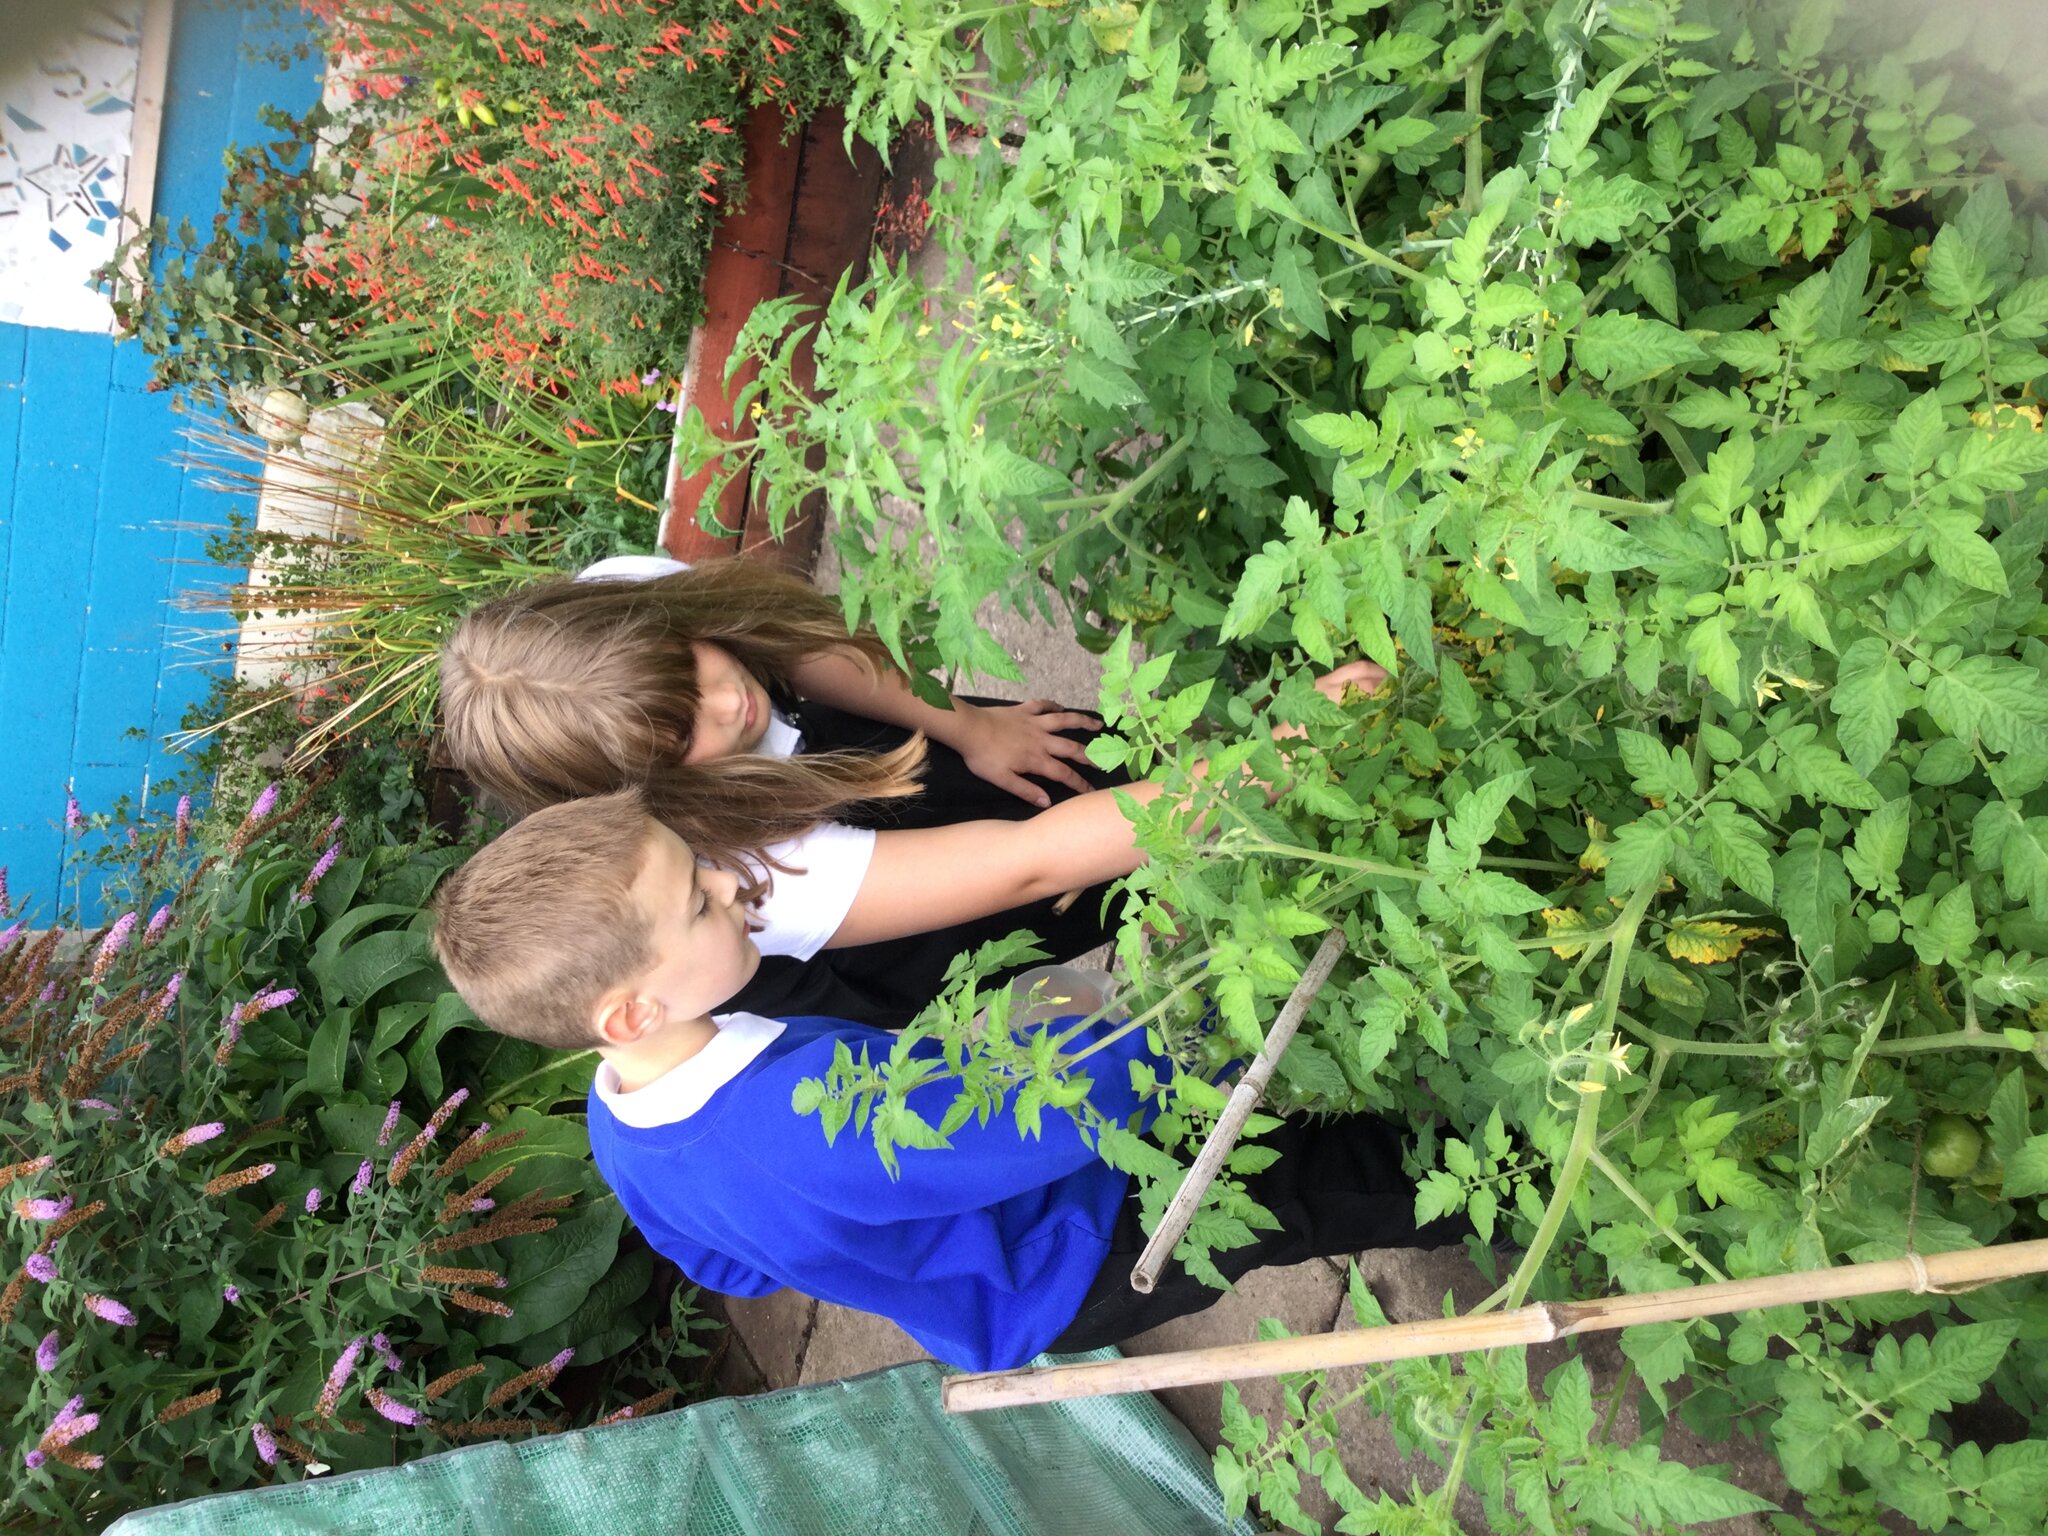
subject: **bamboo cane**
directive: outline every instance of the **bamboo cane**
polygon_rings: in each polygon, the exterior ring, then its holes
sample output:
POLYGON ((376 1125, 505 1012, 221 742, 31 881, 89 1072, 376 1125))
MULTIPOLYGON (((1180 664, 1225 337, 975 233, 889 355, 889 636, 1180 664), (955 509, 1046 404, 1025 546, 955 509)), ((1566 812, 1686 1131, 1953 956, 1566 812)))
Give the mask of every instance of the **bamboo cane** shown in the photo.
POLYGON ((1584 1301, 1539 1303, 1511 1311, 1200 1349, 1095 1363, 954 1376, 942 1383, 942 1404, 948 1411, 963 1412, 1308 1371, 1549 1342, 1576 1335, 1778 1306, 1813 1303, 1897 1291, 1928 1294, 2048 1271, 2048 1239, 1931 1255, 1922 1255, 1584 1301))
POLYGON ((1329 977, 1345 945, 1341 929, 1332 929, 1303 973, 1266 1038, 1260 1052, 1236 1086, 1224 1110, 1132 1270, 1129 1284, 1141 1294, 1150 1294, 1167 1259, 1184 1234, 1210 1184, 1214 1181, 1311 1003, 1329 977))

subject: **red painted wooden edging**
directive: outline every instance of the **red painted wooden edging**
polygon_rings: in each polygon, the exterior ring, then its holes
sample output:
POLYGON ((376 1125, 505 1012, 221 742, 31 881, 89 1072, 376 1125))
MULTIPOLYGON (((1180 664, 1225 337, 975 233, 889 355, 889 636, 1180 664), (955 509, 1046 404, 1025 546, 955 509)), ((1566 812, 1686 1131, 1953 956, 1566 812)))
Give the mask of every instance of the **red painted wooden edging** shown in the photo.
MULTIPOLYGON (((705 269, 705 316, 691 336, 682 384, 681 408, 697 407, 715 436, 728 441, 748 434, 733 420, 732 395, 752 377, 751 364, 727 384, 724 374, 738 333, 757 304, 791 293, 822 306, 843 272, 863 269, 873 234, 873 213, 881 172, 879 157, 863 142, 849 158, 843 147, 844 117, 836 108, 823 111, 787 144, 781 139, 786 121, 773 105, 754 110, 743 130, 746 208, 721 220, 705 269)), ((702 529, 697 511, 714 477, 716 464, 686 478, 672 462, 664 545, 673 556, 693 562, 741 553, 758 554, 798 573, 808 573, 815 556, 823 511, 820 497, 809 498, 779 541, 773 539, 749 468, 722 488, 711 511, 726 537, 702 529)), ((796 363, 796 383, 808 388, 814 377, 808 343, 796 363)))

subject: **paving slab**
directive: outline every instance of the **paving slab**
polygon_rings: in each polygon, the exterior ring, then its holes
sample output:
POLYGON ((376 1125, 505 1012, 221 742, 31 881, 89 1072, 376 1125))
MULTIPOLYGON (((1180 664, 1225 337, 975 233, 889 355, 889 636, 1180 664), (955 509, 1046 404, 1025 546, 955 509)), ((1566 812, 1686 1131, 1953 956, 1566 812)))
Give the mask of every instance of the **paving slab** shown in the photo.
MULTIPOLYGON (((1129 1357, 1156 1354, 1255 1340, 1261 1320, 1274 1317, 1295 1334, 1326 1333, 1343 1305, 1344 1283, 1334 1267, 1318 1259, 1302 1265, 1254 1270, 1207 1310, 1174 1320, 1124 1342, 1122 1348, 1129 1357)), ((1213 1385, 1168 1389, 1156 1394, 1207 1450, 1213 1451, 1221 1441, 1223 1387, 1213 1385)), ((1247 1411, 1277 1424, 1284 1411, 1281 1385, 1275 1378, 1239 1382, 1239 1395, 1247 1411)), ((1303 1509, 1328 1527, 1339 1511, 1313 1484, 1303 1488, 1303 1509)))
POLYGON ((724 1297, 725 1315, 770 1389, 794 1385, 800 1378, 807 1347, 813 1332, 817 1301, 794 1290, 784 1289, 759 1298, 724 1297))
POLYGON ((930 1355, 896 1325, 880 1317, 829 1304, 817 1303, 815 1319, 797 1382, 804 1385, 839 1379, 906 1362, 929 1359, 930 1355))

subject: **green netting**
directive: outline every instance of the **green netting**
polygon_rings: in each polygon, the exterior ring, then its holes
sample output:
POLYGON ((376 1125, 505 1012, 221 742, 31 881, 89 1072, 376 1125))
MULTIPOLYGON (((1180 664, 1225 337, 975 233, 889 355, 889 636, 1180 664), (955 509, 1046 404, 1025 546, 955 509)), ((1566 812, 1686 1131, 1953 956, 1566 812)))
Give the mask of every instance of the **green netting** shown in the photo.
MULTIPOLYGON (((382 1469, 209 1497, 127 1515, 106 1536, 629 1536, 1004 1536, 1251 1536, 1253 1526, 1227 1520, 1206 1458, 1184 1428, 1146 1394, 956 1416, 939 1408, 940 1367, 923 1361, 850 1379, 752 1397, 719 1399, 641 1420, 532 1440, 469 1447, 382 1469)), ((1062 1359, 1113 1359, 1114 1349, 1062 1359)))

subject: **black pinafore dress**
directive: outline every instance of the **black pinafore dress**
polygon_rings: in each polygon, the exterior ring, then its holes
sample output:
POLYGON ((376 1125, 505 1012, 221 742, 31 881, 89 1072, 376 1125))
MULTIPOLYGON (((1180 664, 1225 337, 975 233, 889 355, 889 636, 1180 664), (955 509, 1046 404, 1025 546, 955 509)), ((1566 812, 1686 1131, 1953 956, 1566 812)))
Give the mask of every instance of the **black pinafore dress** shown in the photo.
MULTIPOLYGON (((1020 929, 1031 931, 1052 960, 1068 960, 1108 942, 1121 923, 1121 900, 1104 909, 1107 884, 1086 889, 1064 913, 1054 913, 1052 900, 1034 903, 930 932, 868 945, 823 950, 809 960, 765 955, 755 976, 720 1011, 746 1011, 772 1018, 827 1016, 893 1029, 904 1027, 937 996, 954 957, 1020 929)), ((880 831, 930 827, 982 819, 1024 820, 1037 813, 1037 808, 974 775, 956 750, 929 741, 920 795, 850 806, 840 821, 880 831)), ((910 734, 899 727, 785 695, 776 697, 776 707, 802 732, 804 752, 843 750, 883 752, 904 744, 910 734)), ((1076 770, 1096 789, 1127 782, 1127 778, 1080 762, 1076 770)), ((1074 796, 1071 787, 1034 779, 1057 803, 1074 796)), ((1030 960, 995 974, 992 984, 1043 962, 1030 960)), ((1085 744, 1093 732, 1062 733, 1085 744)), ((974 704, 1000 704, 1008 701, 976 698, 974 704)))

